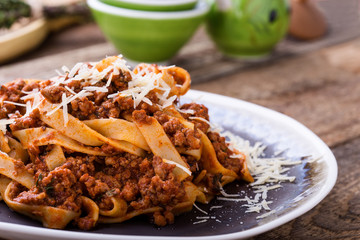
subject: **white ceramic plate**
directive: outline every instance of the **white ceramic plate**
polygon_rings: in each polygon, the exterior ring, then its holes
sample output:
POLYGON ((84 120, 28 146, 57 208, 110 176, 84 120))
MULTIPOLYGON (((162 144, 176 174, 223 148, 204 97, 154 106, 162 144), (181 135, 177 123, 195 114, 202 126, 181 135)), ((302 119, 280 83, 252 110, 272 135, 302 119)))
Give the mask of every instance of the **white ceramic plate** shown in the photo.
MULTIPOLYGON (((161 228, 156 228, 143 217, 119 224, 101 225, 89 232, 80 231, 70 227, 66 230, 54 230, 44 228, 38 223, 11 211, 2 203, 0 203, 0 227, 1 237, 12 239, 50 239, 54 240, 61 239, 123 239, 157 240, 168 239, 197 240, 201 239, 208 240, 241 239, 251 237, 270 230, 298 217, 313 208, 328 194, 335 184, 337 175, 337 167, 336 160, 330 150, 315 134, 298 122, 284 115, 257 105, 227 97, 193 90, 186 95, 187 101, 191 99, 204 104, 209 108, 211 121, 219 124, 224 128, 251 140, 251 142, 260 141, 268 145, 267 155, 271 155, 275 152, 286 149, 282 156, 292 159, 297 160, 304 156, 311 155, 317 157, 322 156, 321 160, 313 163, 306 163, 294 166, 288 174, 296 176, 296 181, 292 183, 283 183, 283 187, 276 191, 270 191, 268 198, 274 202, 269 206, 277 212, 262 219, 257 219, 258 213, 246 213, 239 202, 220 202, 216 200, 207 205, 197 204, 203 209, 213 216, 216 216, 219 221, 208 221, 204 223, 193 225, 201 213, 195 209, 191 212, 176 217, 174 224, 161 228), (221 209, 210 210, 210 206, 223 204, 221 209)), ((249 189, 245 184, 235 183, 226 187, 225 191, 249 193, 249 189)))

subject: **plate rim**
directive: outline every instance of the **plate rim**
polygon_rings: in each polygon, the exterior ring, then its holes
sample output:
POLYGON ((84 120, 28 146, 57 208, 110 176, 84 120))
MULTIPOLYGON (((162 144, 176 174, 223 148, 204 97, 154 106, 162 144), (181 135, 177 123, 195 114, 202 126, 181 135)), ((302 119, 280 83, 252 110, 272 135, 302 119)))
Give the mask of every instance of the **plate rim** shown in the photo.
POLYGON ((303 135, 311 138, 316 145, 316 148, 322 148, 325 161, 328 168, 328 172, 326 179, 321 187, 306 203, 296 207, 287 213, 261 225, 242 231, 233 233, 204 236, 154 236, 132 235, 99 233, 77 232, 66 230, 49 229, 40 227, 29 226, 13 223, 0 222, 0 229, 3 233, 7 232, 12 233, 21 231, 25 236, 52 237, 56 232, 57 236, 66 239, 106 239, 128 239, 133 240, 137 239, 142 240, 156 240, 163 239, 186 240, 190 239, 201 240, 205 239, 209 240, 242 239, 252 237, 278 227, 290 221, 295 219, 309 211, 320 203, 329 193, 333 188, 337 180, 338 170, 336 159, 329 147, 314 133, 304 125, 296 120, 286 115, 271 109, 259 105, 235 98, 197 90, 191 90, 183 97, 195 100, 200 98, 203 103, 224 106, 228 109, 246 110, 253 113, 260 113, 268 115, 271 120, 277 119, 287 123, 303 135))

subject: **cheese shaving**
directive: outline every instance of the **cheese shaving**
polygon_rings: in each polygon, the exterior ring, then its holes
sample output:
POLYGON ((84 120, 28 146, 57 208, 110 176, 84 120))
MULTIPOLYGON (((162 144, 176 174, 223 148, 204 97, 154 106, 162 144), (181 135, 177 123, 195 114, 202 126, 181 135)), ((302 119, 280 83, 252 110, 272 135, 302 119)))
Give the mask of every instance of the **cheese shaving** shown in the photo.
POLYGON ((106 86, 102 87, 89 86, 87 87, 83 87, 84 90, 91 91, 104 92, 108 92, 108 88, 106 86))
POLYGON ((79 98, 86 96, 92 95, 92 93, 85 92, 87 91, 85 90, 81 90, 80 92, 68 98, 66 96, 63 100, 62 98, 62 102, 56 106, 53 110, 47 113, 46 115, 49 116, 56 112, 59 109, 65 105, 66 105, 76 99, 79 98))
MULTIPOLYGON (((63 106, 63 110, 64 126, 66 127, 68 123, 68 111, 67 104, 64 104, 63 106)), ((63 93, 62 96, 62 102, 66 102, 66 93, 63 93)))
POLYGON ((208 221, 207 219, 205 219, 195 222, 193 222, 193 224, 197 224, 204 223, 208 221))
POLYGON ((64 73, 69 73, 70 71, 68 67, 64 66, 61 67, 63 68, 61 68, 64 73))
POLYGON ((194 203, 193 206, 199 211, 206 215, 208 215, 208 213, 199 207, 194 203))
POLYGON ((222 206, 216 205, 218 206, 211 206, 209 210, 212 211, 214 209, 218 209, 224 207, 222 206))
POLYGON ((6 100, 2 102, 5 103, 11 104, 17 106, 26 107, 26 104, 19 103, 8 101, 7 102, 6 100))
POLYGON ((187 168, 173 161, 165 159, 163 159, 163 163, 164 162, 168 164, 172 164, 177 165, 175 166, 181 169, 185 172, 190 176, 192 175, 192 172, 187 168))
POLYGON ((238 202, 247 201, 247 199, 243 198, 233 198, 221 197, 217 197, 217 200, 231 201, 238 202))
POLYGON ((0 119, 0 130, 3 131, 4 135, 6 132, 6 126, 15 122, 15 120, 13 119, 0 119))
POLYGON ((261 219, 269 216, 277 212, 274 210, 271 211, 256 217, 256 219, 261 219))
POLYGON ((162 105, 162 108, 165 108, 171 106, 176 99, 178 97, 175 95, 165 100, 162 105))
POLYGON ((268 206, 273 202, 267 200, 268 196, 268 191, 278 189, 282 187, 281 182, 287 181, 291 182, 295 181, 296 177, 287 175, 290 168, 285 166, 294 166, 302 163, 302 161, 293 161, 282 157, 278 157, 279 154, 285 151, 278 151, 274 157, 270 158, 265 157, 265 152, 266 146, 260 142, 256 142, 252 147, 249 141, 235 135, 228 131, 224 131, 221 127, 211 124, 211 131, 216 131, 226 138, 229 149, 235 152, 231 157, 237 158, 242 156, 235 154, 239 151, 244 154, 249 170, 255 181, 248 186, 252 189, 255 196, 252 200, 247 196, 240 198, 238 197, 242 194, 227 194, 223 191, 221 191, 222 197, 217 197, 217 200, 239 202, 247 202, 240 206, 246 208, 246 213, 254 212, 259 213, 264 210, 265 211, 270 211, 256 218, 258 219, 266 217, 276 212, 268 206))
POLYGON ((144 97, 143 100, 144 102, 150 105, 152 105, 152 103, 150 99, 146 97, 144 97))
POLYGON ((196 219, 210 219, 210 216, 197 216, 196 219))
POLYGON ((177 112, 178 111, 182 113, 189 114, 195 114, 195 111, 191 109, 183 109, 177 108, 177 112))
POLYGON ((240 197, 240 194, 230 194, 226 193, 224 189, 221 187, 220 189, 220 193, 225 197, 240 197))
POLYGON ((72 90, 74 89, 72 89, 67 86, 65 86, 65 90, 66 88, 71 94, 75 95, 77 93, 72 90))
POLYGON ((74 77, 77 72, 78 72, 80 68, 80 67, 84 64, 80 62, 76 64, 69 72, 68 77, 70 78, 74 77))
POLYGON ((202 121, 210 125, 211 127, 211 123, 207 120, 203 118, 199 117, 189 117, 189 119, 193 120, 197 120, 202 121))
POLYGON ((60 77, 62 74, 59 70, 55 69, 55 71, 60 77))
POLYGON ((169 69, 177 66, 175 65, 172 65, 168 66, 159 66, 159 70, 164 70, 169 69))

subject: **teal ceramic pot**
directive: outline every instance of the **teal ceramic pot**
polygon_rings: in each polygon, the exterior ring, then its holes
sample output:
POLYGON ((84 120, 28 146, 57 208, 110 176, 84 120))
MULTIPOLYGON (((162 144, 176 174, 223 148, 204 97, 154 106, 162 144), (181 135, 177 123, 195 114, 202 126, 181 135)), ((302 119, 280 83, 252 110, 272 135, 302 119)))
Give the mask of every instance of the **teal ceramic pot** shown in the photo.
POLYGON ((100 0, 103 2, 110 5, 118 7, 137 10, 154 11, 180 11, 189 10, 193 9, 196 5, 198 1, 199 0, 100 0))
POLYGON ((204 0, 200 0, 194 9, 186 11, 166 12, 155 12, 131 10, 112 6, 103 3, 99 0, 88 0, 87 2, 97 23, 107 38, 111 41, 121 54, 123 54, 127 59, 140 62, 163 62, 168 60, 174 56, 180 49, 192 36, 201 23, 203 22, 209 9, 209 5, 204 0))
POLYGON ((216 44, 219 49, 226 55, 241 58, 257 58, 268 55, 279 41, 283 39, 288 29, 290 13, 288 4, 286 0, 210 0, 211 7, 207 23, 207 29, 209 34, 216 44))

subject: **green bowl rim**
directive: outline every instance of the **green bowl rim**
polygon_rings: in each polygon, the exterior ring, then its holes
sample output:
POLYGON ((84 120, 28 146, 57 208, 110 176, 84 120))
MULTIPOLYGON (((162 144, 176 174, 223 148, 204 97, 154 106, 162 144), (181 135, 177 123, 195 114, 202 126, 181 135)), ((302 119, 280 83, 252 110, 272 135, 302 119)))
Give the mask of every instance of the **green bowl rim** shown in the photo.
POLYGON ((192 4, 193 2, 195 5, 198 0, 170 0, 172 1, 166 0, 116 0, 114 1, 122 2, 130 4, 148 6, 160 6, 158 7, 165 6, 175 6, 188 4, 192 4))
POLYGON ((199 0, 194 9, 182 11, 163 12, 161 11, 145 11, 129 9, 112 6, 104 3, 98 0, 87 0, 87 4, 91 9, 110 14, 120 16, 131 18, 144 19, 154 19, 158 20, 167 19, 179 19, 190 18, 199 16, 204 15, 209 12, 210 7, 206 0, 199 0))

